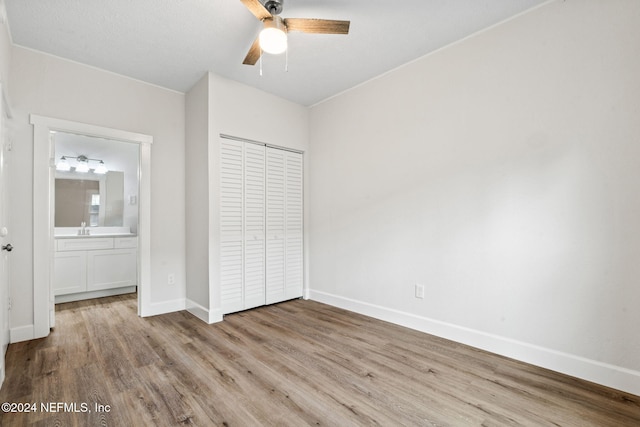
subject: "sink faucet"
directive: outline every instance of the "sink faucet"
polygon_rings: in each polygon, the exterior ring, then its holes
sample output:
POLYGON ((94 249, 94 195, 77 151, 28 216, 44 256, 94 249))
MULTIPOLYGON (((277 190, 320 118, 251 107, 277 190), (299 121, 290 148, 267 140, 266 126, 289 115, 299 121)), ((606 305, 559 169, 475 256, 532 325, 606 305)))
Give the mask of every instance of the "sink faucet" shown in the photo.
POLYGON ((78 235, 89 235, 89 229, 86 229, 86 223, 87 222, 83 221, 81 223, 81 229, 78 230, 78 235))

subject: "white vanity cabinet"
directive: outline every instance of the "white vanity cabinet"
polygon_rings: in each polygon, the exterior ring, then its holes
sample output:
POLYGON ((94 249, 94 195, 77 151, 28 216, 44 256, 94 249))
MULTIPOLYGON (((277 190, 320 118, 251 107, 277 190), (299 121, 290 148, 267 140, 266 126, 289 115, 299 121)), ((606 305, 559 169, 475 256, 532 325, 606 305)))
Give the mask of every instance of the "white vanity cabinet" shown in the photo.
POLYGON ((86 277, 87 267, 86 263, 87 257, 86 251, 56 251, 55 258, 55 266, 54 295, 72 294, 86 291, 86 277))
POLYGON ((55 277, 53 287, 56 302, 63 302, 132 292, 136 291, 137 281, 137 237, 93 237, 63 238, 56 239, 55 268, 55 277))

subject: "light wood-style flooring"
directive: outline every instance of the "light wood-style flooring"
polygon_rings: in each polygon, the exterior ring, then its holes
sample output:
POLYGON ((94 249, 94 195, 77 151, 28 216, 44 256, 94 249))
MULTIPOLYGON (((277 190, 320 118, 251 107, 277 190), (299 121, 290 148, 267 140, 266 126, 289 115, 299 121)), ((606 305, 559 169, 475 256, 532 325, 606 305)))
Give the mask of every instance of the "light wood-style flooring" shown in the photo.
POLYGON ((7 377, 0 393, 0 402, 37 403, 37 413, 0 413, 1 426, 163 426, 186 425, 211 426, 462 426, 640 426, 640 398, 398 326, 311 301, 296 300, 226 316, 223 322, 209 326, 184 311, 150 318, 137 318, 135 296, 121 296, 58 305, 55 329, 48 338, 10 345, 7 355, 7 377), (61 412, 42 412, 40 405, 52 402, 67 403, 67 407, 53 406, 61 412))

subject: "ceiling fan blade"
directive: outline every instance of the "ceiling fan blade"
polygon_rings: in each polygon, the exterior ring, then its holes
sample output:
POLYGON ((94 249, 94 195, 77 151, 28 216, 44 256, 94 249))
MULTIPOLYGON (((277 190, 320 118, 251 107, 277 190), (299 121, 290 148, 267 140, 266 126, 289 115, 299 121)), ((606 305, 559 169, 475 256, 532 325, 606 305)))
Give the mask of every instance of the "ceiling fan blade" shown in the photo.
POLYGON ((259 38, 256 38, 249 50, 243 62, 243 64, 248 65, 255 65, 258 60, 260 57, 262 52, 259 43, 259 38))
POLYGON ((258 20, 262 21, 264 19, 268 18, 272 18, 271 14, 263 5, 259 0, 240 0, 258 20))
POLYGON ((284 21, 288 31, 296 31, 308 33, 325 34, 348 34, 349 31, 350 21, 316 19, 294 18, 286 18, 284 21))

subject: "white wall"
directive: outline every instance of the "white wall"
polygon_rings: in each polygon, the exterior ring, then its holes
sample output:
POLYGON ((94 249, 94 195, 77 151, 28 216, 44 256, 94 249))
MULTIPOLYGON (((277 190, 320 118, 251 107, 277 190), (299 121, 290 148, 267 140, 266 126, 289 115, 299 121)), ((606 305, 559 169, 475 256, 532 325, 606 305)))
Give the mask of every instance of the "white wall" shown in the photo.
POLYGON ((34 114, 152 135, 154 140, 151 150, 151 296, 154 311, 161 312, 184 308, 185 259, 184 204, 184 95, 131 79, 37 52, 14 46, 12 52, 10 95, 13 103, 14 118, 12 128, 14 146, 13 203, 13 221, 15 246, 11 295, 14 307, 11 314, 11 329, 25 327, 33 323, 33 280, 32 243, 33 133, 28 114, 34 114), (167 286, 168 273, 176 274, 176 286, 167 286))
POLYGON ((640 143, 640 55, 640 2, 625 0, 570 0, 551 3, 421 59, 312 108, 310 115, 310 282, 312 298, 364 312, 564 372, 640 394, 640 296, 638 255, 640 251, 640 143), (425 299, 414 298, 414 284, 425 284, 425 299))
POLYGON ((11 48, 12 44, 7 23, 6 10, 5 12, 4 2, 0 0, 0 80, 5 87, 5 88, 9 86, 9 71, 11 59, 11 48))
POLYGON ((189 273, 188 294, 200 299, 208 293, 209 301, 205 304, 199 300, 188 300, 187 304, 191 312, 208 321, 221 320, 218 259, 219 223, 217 203, 217 193, 219 186, 219 135, 224 134, 303 151, 308 150, 308 108, 299 105, 251 87, 208 73, 187 95, 187 129, 188 163, 192 162, 202 168, 207 166, 209 187, 205 187, 200 173, 187 175, 187 185, 195 200, 199 191, 194 188, 197 184, 206 194, 195 203, 187 205, 187 217, 196 223, 189 224, 189 249, 193 248, 193 256, 207 257, 207 263, 202 259, 189 261, 189 273), (201 236, 194 235, 208 230, 206 254, 201 251, 196 252, 204 243, 201 236), (208 116, 206 124, 200 115, 205 101, 203 94, 208 91, 206 102, 208 116), (192 209, 203 209, 203 203, 208 203, 208 214, 203 217, 192 209), (202 155, 208 155, 205 166, 202 161, 202 155), (202 283, 205 276, 210 280, 208 284, 202 283), (198 282, 191 282, 192 277, 198 282))
POLYGON ((186 231, 187 235, 186 248, 186 295, 189 309, 198 308, 202 316, 208 318, 209 302, 209 178, 208 152, 209 130, 209 75, 207 72, 186 95, 186 103, 185 112, 186 118, 185 157, 188 164, 186 168, 186 231))

